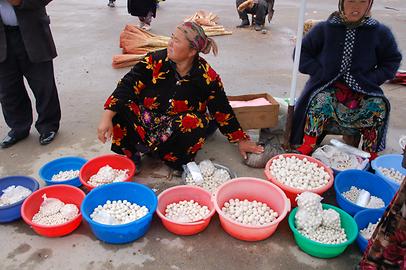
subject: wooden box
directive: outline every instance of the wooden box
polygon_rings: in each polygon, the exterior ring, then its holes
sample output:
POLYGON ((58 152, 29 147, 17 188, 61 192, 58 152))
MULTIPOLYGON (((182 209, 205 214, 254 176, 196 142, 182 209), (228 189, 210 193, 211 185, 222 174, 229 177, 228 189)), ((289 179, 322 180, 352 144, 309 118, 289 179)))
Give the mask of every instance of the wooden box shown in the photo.
POLYGON ((259 94, 253 94, 234 96, 228 96, 228 101, 245 101, 252 100, 258 98, 264 98, 269 101, 270 105, 258 106, 249 106, 245 107, 233 108, 233 110, 239 122, 244 130, 253 129, 265 128, 269 128, 277 126, 278 122, 279 107, 279 103, 270 95, 266 93, 261 93, 259 94))

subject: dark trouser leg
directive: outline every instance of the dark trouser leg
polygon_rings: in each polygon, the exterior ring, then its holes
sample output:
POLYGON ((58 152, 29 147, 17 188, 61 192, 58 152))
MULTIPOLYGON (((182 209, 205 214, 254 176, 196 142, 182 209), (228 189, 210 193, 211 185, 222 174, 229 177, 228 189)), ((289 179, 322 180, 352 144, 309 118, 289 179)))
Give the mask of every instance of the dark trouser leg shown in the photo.
POLYGON ((11 129, 9 136, 20 137, 26 136, 29 131, 33 120, 32 117, 32 112, 31 103, 23 81, 23 74, 19 64, 19 57, 25 50, 24 46, 20 40, 19 32, 16 30, 6 30, 7 42, 7 58, 4 62, 0 63, 0 101, 5 121, 11 129))
POLYGON ((255 21, 256 25, 264 25, 265 23, 265 18, 268 12, 268 4, 266 0, 259 0, 257 4, 253 7, 256 8, 255 15, 255 21))
POLYGON ((178 170, 183 170, 181 166, 193 160, 197 152, 201 149, 205 142, 206 131, 208 123, 208 118, 204 115, 196 113, 185 113, 174 119, 173 123, 174 131, 170 138, 160 147, 159 155, 169 167, 178 170))
POLYGON ((27 79, 28 83, 34 94, 36 102, 36 109, 38 114, 38 118, 35 124, 35 126, 39 133, 43 133, 51 131, 58 131, 61 117, 61 113, 59 99, 54 77, 53 62, 49 61, 38 63, 30 63, 27 58, 25 62, 24 75, 27 79))
MULTIPOLYGON (((237 8, 237 11, 241 20, 244 22, 248 22, 249 25, 248 11, 251 9, 246 9, 240 12, 237 8)), ((244 2, 246 1, 244 0, 236 0, 236 6, 238 9, 238 6, 244 2)))

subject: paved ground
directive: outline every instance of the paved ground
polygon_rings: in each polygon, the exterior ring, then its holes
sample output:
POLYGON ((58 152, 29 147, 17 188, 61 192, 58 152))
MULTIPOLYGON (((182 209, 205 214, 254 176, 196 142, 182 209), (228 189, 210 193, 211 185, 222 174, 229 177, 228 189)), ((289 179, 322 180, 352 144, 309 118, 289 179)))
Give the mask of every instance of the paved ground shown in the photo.
MULTIPOLYGON (((189 237, 178 237, 167 232, 156 218, 150 230, 145 237, 131 244, 118 246, 103 244, 92 235, 87 225, 83 224, 71 235, 56 239, 49 239, 38 236, 25 224, 21 221, 1 225, 0 236, 3 243, 0 251, 1 269, 214 269, 352 269, 361 256, 356 246, 352 245, 338 258, 323 260, 311 257, 300 251, 295 244, 286 221, 282 222, 276 233, 265 241, 250 243, 239 241, 229 236, 221 229, 218 219, 214 218, 207 230, 198 235, 189 237)), ((117 0, 117 8, 111 9, 106 6, 108 1, 72 0, 68 1, 54 1, 48 8, 59 56, 55 61, 55 68, 63 114, 61 130, 54 143, 48 146, 39 146, 37 132, 33 129, 29 138, 10 149, 0 151, 0 175, 29 175, 38 179, 38 169, 45 163, 57 157, 68 155, 77 155, 90 158, 109 152, 109 147, 97 142, 95 132, 105 99, 112 91, 118 79, 124 75, 127 69, 115 70, 111 68, 111 56, 119 53, 118 42, 119 33, 126 23, 137 23, 136 18, 129 16, 126 10, 126 0, 117 0)), ((202 1, 177 0, 163 2, 153 23, 153 32, 169 36, 174 28, 184 17, 192 15, 197 9, 206 9, 220 15, 222 24, 234 31, 232 36, 216 38, 220 52, 219 57, 207 56, 208 60, 222 77, 228 94, 268 92, 274 96, 286 97, 290 87, 292 62, 291 55, 297 21, 298 1, 289 0, 277 1, 274 19, 266 35, 248 30, 237 30, 233 27, 239 23, 233 1, 206 0, 202 1)), ((239 176, 263 177, 263 171, 248 168, 242 165, 235 146, 228 144, 220 134, 216 134, 199 154, 198 160, 212 158, 236 171, 239 176)), ((406 21, 406 3, 402 0, 379 1, 375 4, 374 15, 392 28, 402 51, 406 53, 406 33, 402 27, 406 21)), ((399 152, 397 141, 400 134, 406 134, 406 127, 401 116, 406 114, 405 87, 394 85, 384 85, 385 91, 392 104, 393 109, 391 118, 387 152, 399 152)), ((151 160, 137 180, 160 190, 178 183, 179 179, 171 178, 167 168, 151 160)), ((317 1, 310 0, 306 18, 323 19, 336 7, 336 0, 317 1)), ((7 131, 4 121, 0 118, 0 135, 4 135, 7 131)), ((334 202, 334 195, 331 191, 325 197, 327 202, 334 202)), ((302 87, 306 77, 300 76, 298 90, 302 87)))

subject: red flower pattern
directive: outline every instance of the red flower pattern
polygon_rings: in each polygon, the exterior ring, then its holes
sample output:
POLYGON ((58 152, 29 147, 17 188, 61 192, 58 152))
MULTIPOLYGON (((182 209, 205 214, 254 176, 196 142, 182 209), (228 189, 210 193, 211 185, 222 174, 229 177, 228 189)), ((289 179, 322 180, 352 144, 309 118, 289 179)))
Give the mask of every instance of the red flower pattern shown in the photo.
POLYGON ((159 107, 159 103, 157 101, 156 103, 157 97, 146 97, 145 99, 144 97, 144 101, 143 103, 145 107, 146 108, 151 110, 156 109, 159 107))
POLYGON ((116 105, 118 101, 117 97, 116 99, 112 94, 106 101, 104 105, 104 107, 105 109, 110 108, 116 105))
POLYGON ((192 114, 186 114, 185 116, 181 116, 179 121, 178 119, 176 122, 180 123, 180 128, 183 133, 192 131, 192 129, 199 128, 197 127, 203 128, 203 124, 201 120, 196 115, 192 114))
POLYGON ((165 79, 165 78, 164 74, 168 72, 169 71, 164 72, 160 72, 161 69, 163 65, 162 59, 161 59, 158 61, 154 61, 152 57, 152 55, 150 55, 147 59, 146 64, 147 64, 146 68, 152 70, 152 83, 155 84, 156 84, 158 79, 165 79))
POLYGON ((127 134, 127 129, 125 128, 122 129, 119 123, 113 127, 113 132, 112 143, 118 145, 116 146, 120 146, 121 145, 121 141, 127 134))
POLYGON ((135 113, 134 114, 138 116, 140 115, 140 111, 139 107, 136 103, 132 102, 128 105, 131 111, 135 113))
POLYGON ((139 81, 141 80, 137 81, 133 88, 134 88, 134 91, 136 95, 139 95, 144 88, 145 90, 146 85, 141 81, 139 81))
POLYGON ((218 112, 217 111, 214 115, 215 120, 221 125, 219 126, 225 126, 229 124, 228 122, 231 118, 231 115, 229 114, 218 112))
POLYGON ((207 64, 203 65, 203 68, 205 72, 203 75, 203 76, 206 80, 206 84, 208 85, 212 82, 216 80, 218 76, 216 72, 212 69, 210 65, 206 63, 207 64))
POLYGON ((205 139, 204 138, 200 138, 198 142, 194 145, 189 148, 188 151, 189 154, 194 154, 202 148, 205 142, 205 139))
POLYGON ((173 152, 171 152, 166 154, 165 154, 163 158, 164 160, 173 162, 179 159, 175 156, 174 156, 173 152))
POLYGON ((248 137, 245 132, 240 129, 238 129, 238 130, 231 133, 227 134, 227 136, 230 142, 236 142, 242 139, 244 139, 248 138, 248 137))
POLYGON ((194 109, 193 108, 189 108, 188 105, 188 101, 186 100, 172 100, 171 105, 172 108, 171 113, 175 114, 177 113, 181 113, 190 110, 194 109))
POLYGON ((145 141, 145 137, 146 133, 145 129, 141 126, 138 126, 134 124, 134 126, 137 132, 142 140, 145 141))

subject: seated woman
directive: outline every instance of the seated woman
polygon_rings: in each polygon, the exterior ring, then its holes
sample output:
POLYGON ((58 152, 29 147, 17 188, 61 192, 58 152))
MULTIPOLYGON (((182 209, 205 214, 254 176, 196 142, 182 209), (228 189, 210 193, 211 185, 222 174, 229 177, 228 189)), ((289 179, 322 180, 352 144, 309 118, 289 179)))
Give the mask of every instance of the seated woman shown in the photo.
POLYGON ((323 132, 335 130, 335 134, 346 134, 345 130, 354 130, 363 136, 362 149, 371 153, 371 159, 375 158, 378 152, 384 150, 390 110, 390 104, 380 87, 385 81, 394 77, 402 58, 396 42, 390 29, 369 16, 373 0, 339 0, 339 11, 331 14, 327 21, 318 24, 304 37, 299 68, 300 72, 311 75, 295 107, 293 127, 298 130, 292 134, 291 144, 302 144, 297 150, 302 153, 308 155, 314 150, 317 139, 323 132))
POLYGON ((167 49, 148 54, 142 61, 134 66, 121 80, 112 94, 107 100, 104 106, 105 110, 98 128, 98 137, 103 143, 112 136, 112 151, 121 154, 125 154, 138 165, 143 151, 160 157, 169 166, 176 170, 182 170, 182 165, 192 161, 205 142, 206 132, 209 122, 213 118, 216 122, 220 130, 228 139, 232 143, 238 142, 241 155, 245 158, 247 152, 261 153, 264 149, 252 142, 240 126, 228 102, 220 77, 203 58, 199 57, 199 52, 207 54, 212 50, 216 56, 217 47, 214 41, 206 36, 203 30, 197 23, 185 22, 177 27, 170 40, 167 49))

